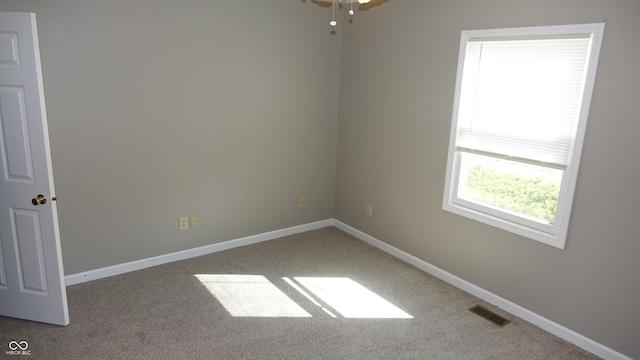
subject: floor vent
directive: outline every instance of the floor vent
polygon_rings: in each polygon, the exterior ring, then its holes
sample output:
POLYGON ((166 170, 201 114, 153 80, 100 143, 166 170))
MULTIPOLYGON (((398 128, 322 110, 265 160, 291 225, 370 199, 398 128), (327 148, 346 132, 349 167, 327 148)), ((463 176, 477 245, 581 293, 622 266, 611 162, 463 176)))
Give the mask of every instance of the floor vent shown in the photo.
POLYGON ((468 310, 473 313, 482 317, 502 327, 510 323, 511 321, 477 304, 468 310))

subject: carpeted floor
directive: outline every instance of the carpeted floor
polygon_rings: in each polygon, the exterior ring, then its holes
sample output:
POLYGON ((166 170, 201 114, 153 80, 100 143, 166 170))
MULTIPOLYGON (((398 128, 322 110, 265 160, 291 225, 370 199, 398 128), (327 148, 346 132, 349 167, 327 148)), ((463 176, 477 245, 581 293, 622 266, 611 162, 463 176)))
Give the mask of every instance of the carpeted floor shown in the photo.
POLYGON ((71 325, 62 327, 0 317, 0 344, 5 348, 0 355, 14 359, 23 357, 4 354, 10 341, 27 340, 31 354, 28 359, 480 359, 599 359, 593 355, 522 320, 484 303, 478 299, 386 254, 333 227, 317 230, 100 280, 67 287, 71 325), (512 321, 503 328, 467 311, 475 304, 481 304, 512 321))

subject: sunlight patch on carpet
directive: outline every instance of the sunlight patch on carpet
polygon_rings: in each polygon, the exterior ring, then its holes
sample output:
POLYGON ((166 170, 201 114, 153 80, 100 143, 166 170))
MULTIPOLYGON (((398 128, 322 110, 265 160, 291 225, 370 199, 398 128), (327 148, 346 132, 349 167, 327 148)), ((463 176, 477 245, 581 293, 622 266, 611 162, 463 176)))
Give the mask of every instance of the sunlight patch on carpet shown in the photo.
POLYGON ((412 319, 412 316, 352 279, 344 277, 281 277, 283 281, 305 298, 300 297, 304 304, 295 301, 263 275, 215 274, 197 274, 193 276, 212 294, 231 316, 236 317, 313 317, 300 304, 308 307, 314 305, 327 315, 333 318, 388 319, 412 319))
POLYGON ((380 318, 409 319, 413 317, 370 290, 350 278, 330 277, 295 277, 294 280, 301 284, 306 289, 332 308, 346 318, 380 318))
POLYGON ((313 304, 321 309, 330 316, 334 318, 337 318, 337 316, 323 305, 319 302, 299 285, 288 277, 283 277, 282 279, 293 288, 308 299, 313 304))
POLYGON ((232 317, 310 317, 312 316, 262 275, 229 275, 207 274, 196 274, 195 276, 224 307, 232 317))

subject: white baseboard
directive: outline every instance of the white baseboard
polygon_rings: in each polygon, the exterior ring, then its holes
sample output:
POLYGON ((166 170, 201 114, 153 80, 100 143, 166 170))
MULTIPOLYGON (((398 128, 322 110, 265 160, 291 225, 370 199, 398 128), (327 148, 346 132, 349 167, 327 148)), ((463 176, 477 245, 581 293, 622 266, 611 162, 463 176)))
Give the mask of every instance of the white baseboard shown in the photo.
POLYGON ((191 249, 125 263, 79 273, 65 276, 65 284, 68 286, 117 275, 158 265, 187 259, 217 252, 237 247, 258 243, 286 236, 330 226, 333 226, 333 219, 328 219, 320 221, 287 228, 241 238, 191 249))
POLYGON ((416 257, 381 241, 365 233, 339 221, 334 219, 332 225, 375 247, 420 269, 462 290, 525 320, 573 344, 606 360, 633 360, 633 359, 546 318, 458 277, 416 257))

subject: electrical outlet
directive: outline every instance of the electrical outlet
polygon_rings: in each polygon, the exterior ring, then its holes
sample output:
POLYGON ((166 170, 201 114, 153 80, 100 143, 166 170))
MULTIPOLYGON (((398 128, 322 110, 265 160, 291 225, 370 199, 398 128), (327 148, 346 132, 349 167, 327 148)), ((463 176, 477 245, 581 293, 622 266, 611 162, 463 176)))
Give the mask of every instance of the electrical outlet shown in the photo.
POLYGON ((179 230, 187 230, 189 227, 189 218, 187 217, 180 217, 179 220, 179 230))
POLYGON ((299 200, 299 206, 300 208, 304 208, 306 205, 306 198, 304 197, 300 197, 299 200))
POLYGON ((372 211, 373 209, 371 204, 366 204, 365 213, 368 216, 372 216, 372 211))
POLYGON ((191 215, 190 218, 190 226, 191 228, 198 227, 198 216, 196 215, 191 215))

